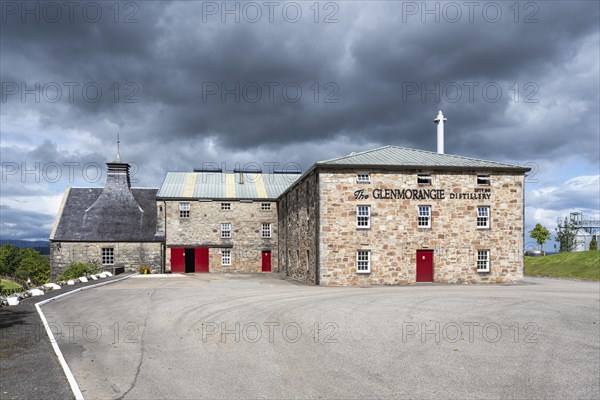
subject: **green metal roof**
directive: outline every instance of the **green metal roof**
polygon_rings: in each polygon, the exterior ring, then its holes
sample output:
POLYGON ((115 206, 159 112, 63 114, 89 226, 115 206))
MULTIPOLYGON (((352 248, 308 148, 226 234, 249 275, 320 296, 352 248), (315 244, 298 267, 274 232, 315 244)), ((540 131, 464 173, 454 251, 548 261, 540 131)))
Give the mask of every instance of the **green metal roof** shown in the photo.
POLYGON ((275 173, 271 174, 251 172, 238 173, 228 172, 168 172, 166 177, 158 193, 156 198, 199 199, 267 199, 274 200, 299 178, 301 174, 285 173, 281 174, 275 173), (240 174, 243 178, 243 183, 240 183, 240 174))
POLYGON ((440 154, 433 152, 426 151, 395 146, 387 146, 376 149, 354 153, 349 155, 319 162, 315 165, 320 166, 388 166, 430 168, 460 168, 512 170, 526 172, 530 168, 515 165, 447 154, 440 154))

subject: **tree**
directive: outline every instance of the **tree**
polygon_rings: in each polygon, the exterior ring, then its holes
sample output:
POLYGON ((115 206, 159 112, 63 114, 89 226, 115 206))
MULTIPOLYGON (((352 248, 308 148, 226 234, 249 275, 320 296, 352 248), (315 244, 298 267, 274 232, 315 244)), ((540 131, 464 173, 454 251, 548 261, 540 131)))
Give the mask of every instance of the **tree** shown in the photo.
POLYGON ((20 279, 27 280, 29 277, 34 284, 41 284, 48 283, 50 279, 50 264, 48 258, 41 256, 36 250, 25 248, 27 249, 21 249, 21 260, 18 268, 14 274, 20 279))
POLYGON ((550 238, 551 234, 548 230, 548 229, 538 223, 533 230, 530 231, 530 237, 534 238, 536 241, 540 246, 540 250, 544 251, 543 250, 543 244, 550 238))
POLYGON ((556 239, 559 243, 560 247, 559 252, 570 252, 574 250, 579 242, 575 238, 578 230, 574 223, 565 218, 563 224, 559 223, 556 232, 556 239))
POLYGON ((597 243, 597 241, 596 236, 593 236, 591 240, 589 245, 589 249, 590 251, 594 250, 598 250, 597 243))
POLYGON ((21 259, 21 253, 20 249, 10 244, 6 244, 0 247, 0 275, 6 275, 13 276, 19 266, 21 259))

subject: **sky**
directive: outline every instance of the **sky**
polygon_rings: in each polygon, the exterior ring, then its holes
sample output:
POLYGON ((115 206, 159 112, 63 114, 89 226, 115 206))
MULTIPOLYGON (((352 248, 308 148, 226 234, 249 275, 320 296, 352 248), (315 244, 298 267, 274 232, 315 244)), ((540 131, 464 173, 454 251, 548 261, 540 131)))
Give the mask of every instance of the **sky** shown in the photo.
MULTIPOLYGON (((137 1, 127 2, 2 2, 0 11, 0 151, 2 170, 0 209, 2 239, 48 239, 66 186, 102 186, 106 177, 105 163, 115 158, 117 133, 120 137, 122 158, 131 164, 134 186, 159 187, 167 171, 184 171, 216 163, 228 169, 248 165, 309 168, 314 162, 386 145, 394 145, 436 151, 436 128, 433 120, 440 109, 446 117, 445 153, 506 162, 533 167, 526 181, 526 231, 539 222, 554 231, 557 218, 578 210, 591 217, 600 215, 600 125, 600 2, 592 1, 402 2, 398 1, 186 2, 137 1)), ((534 245, 533 239, 526 237, 526 246, 534 245)))

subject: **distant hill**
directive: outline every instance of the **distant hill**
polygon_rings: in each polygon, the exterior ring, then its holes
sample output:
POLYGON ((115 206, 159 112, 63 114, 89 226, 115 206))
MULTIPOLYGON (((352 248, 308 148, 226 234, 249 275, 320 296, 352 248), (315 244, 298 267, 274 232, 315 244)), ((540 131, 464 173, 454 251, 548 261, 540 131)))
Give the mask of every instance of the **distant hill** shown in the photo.
POLYGON ((49 255, 49 241, 36 241, 18 240, 0 239, 0 246, 6 244, 10 244, 16 247, 21 248, 31 248, 37 250, 40 254, 45 255, 49 255))

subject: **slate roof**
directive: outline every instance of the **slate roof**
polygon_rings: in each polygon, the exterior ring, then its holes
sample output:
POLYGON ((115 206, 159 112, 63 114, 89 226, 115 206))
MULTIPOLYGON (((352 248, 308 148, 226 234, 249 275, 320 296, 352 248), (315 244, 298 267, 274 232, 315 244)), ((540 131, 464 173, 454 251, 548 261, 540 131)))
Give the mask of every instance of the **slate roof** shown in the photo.
POLYGON ((155 241, 156 225, 156 197, 157 189, 137 188, 130 189, 136 204, 126 202, 118 207, 108 199, 101 199, 104 188, 70 188, 65 195, 62 211, 59 215, 56 228, 49 240, 62 241, 96 241, 100 242, 125 241, 129 242, 144 241, 155 241))
POLYGON ((448 154, 440 154, 433 152, 396 146, 387 146, 378 148, 328 160, 317 162, 316 166, 347 166, 351 167, 370 166, 382 166, 414 168, 437 168, 470 169, 496 170, 520 172, 528 172, 530 168, 515 165, 448 154))
POLYGON ((300 173, 254 173, 246 172, 242 173, 226 172, 168 172, 166 177, 157 195, 157 199, 233 199, 255 199, 274 200, 300 177, 300 173), (243 177, 243 184, 239 180, 240 173, 243 177))

